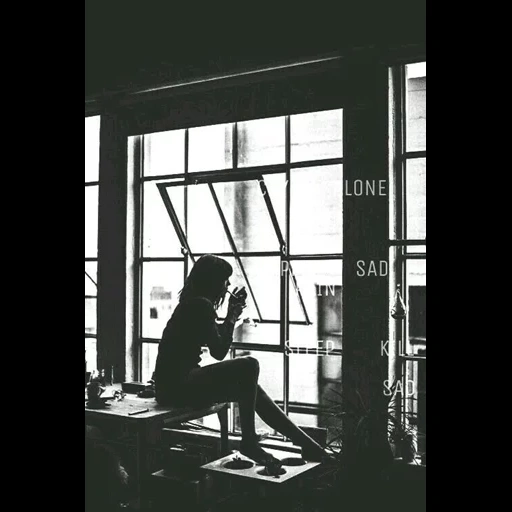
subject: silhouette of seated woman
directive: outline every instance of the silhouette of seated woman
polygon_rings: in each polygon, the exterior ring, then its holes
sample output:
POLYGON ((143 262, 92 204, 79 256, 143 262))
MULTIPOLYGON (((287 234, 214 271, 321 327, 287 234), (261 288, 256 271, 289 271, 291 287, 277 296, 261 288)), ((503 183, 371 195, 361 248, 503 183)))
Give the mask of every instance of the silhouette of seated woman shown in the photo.
POLYGON ((190 273, 180 294, 180 300, 163 333, 153 376, 158 404, 181 407, 207 405, 222 402, 237 402, 239 407, 242 436, 240 452, 257 463, 266 464, 276 460, 261 448, 255 429, 255 412, 269 426, 291 440, 310 454, 312 459, 321 460, 325 455, 323 448, 291 421, 258 384, 260 369, 258 361, 252 357, 243 357, 232 360, 223 361, 231 347, 235 325, 242 313, 247 295, 245 289, 235 290, 229 300, 227 314, 224 323, 217 323, 217 310, 222 305, 228 290, 233 269, 229 263, 218 257, 207 255, 198 260, 190 273), (221 362, 204 367, 199 366, 203 346, 207 346, 212 357, 221 362))

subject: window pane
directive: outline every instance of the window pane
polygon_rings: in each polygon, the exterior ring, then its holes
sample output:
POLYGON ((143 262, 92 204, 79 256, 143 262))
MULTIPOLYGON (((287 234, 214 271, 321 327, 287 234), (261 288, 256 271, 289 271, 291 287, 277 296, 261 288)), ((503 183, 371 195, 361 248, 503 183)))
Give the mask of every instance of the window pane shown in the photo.
POLYGON ((422 455, 426 453, 426 361, 408 361, 406 364, 406 385, 404 385, 404 391, 406 407, 406 417, 416 436, 418 454, 422 455))
POLYGON ((147 135, 144 138, 144 177, 177 174, 183 174, 185 171, 185 130, 164 132, 147 135))
MULTIPOLYGON (((336 339, 341 338, 342 304, 342 290, 343 260, 329 260, 327 261, 295 261, 291 262, 290 280, 293 273, 303 300, 309 319, 313 323, 312 327, 291 325, 291 346, 316 347, 318 340, 336 339)), ((305 317, 296 292, 291 282, 290 285, 290 320, 295 321, 305 321, 305 317)))
POLYGON ((341 439, 342 424, 340 419, 326 412, 321 412, 317 414, 309 414, 291 413, 289 416, 294 423, 301 427, 306 427, 306 432, 308 427, 327 428, 327 444, 332 443, 332 446, 338 446, 341 439))
POLYGON ((97 369, 97 340, 94 338, 85 338, 85 359, 87 363, 86 366, 86 371, 91 372, 97 369))
POLYGON ((85 262, 85 296, 97 296, 97 262, 85 262))
POLYGON ((97 334, 97 299, 89 298, 85 298, 85 334, 97 334))
POLYGON ((285 127, 285 117, 259 120, 238 123, 239 167, 251 167, 275 164, 284 164, 286 160, 285 143, 286 128, 285 127))
POLYGON ((312 354, 289 354, 290 368, 290 402, 295 404, 321 406, 326 408, 332 405, 328 400, 336 400, 336 394, 332 391, 341 392, 341 357, 337 356, 328 356, 312 354))
POLYGON ((155 368, 159 345, 150 343, 143 343, 142 348, 142 371, 141 375, 143 383, 147 383, 152 378, 155 368))
MULTIPOLYGON (((246 252, 277 251, 281 248, 259 181, 253 180, 243 182, 214 184, 213 187, 221 205, 223 213, 238 251, 246 252)), ((286 179, 285 175, 277 175, 263 178, 267 188, 265 193, 271 201, 277 218, 280 223, 279 228, 283 237, 285 236, 285 209, 286 179)))
POLYGON ((100 116, 85 118, 85 182, 97 182, 99 179, 99 164, 100 132, 100 116))
MULTIPOLYGON (((236 351, 235 358, 246 356, 251 356, 257 359, 260 364, 260 374, 259 383, 264 390, 274 401, 283 402, 284 398, 283 376, 284 372, 283 355, 274 353, 254 351, 236 351)), ((272 429, 256 415, 256 430, 266 431, 273 435, 277 433, 272 429)), ((235 432, 241 432, 238 409, 238 404, 234 404, 235 408, 235 432)))
POLYGON ((179 301, 179 293, 183 287, 184 281, 184 263, 178 263, 160 262, 158 263, 143 263, 142 297, 142 337, 152 339, 161 339, 162 334, 165 327, 179 301))
POLYGON ((343 250, 342 228, 343 224, 343 166, 329 166, 325 167, 292 170, 291 183, 291 244, 290 249, 292 254, 341 254, 343 250))
POLYGON ((406 262, 408 293, 408 306, 409 310, 408 319, 408 338, 410 342, 410 347, 408 347, 408 353, 417 354, 419 350, 426 349, 426 260, 410 260, 406 262))
POLYGON ((407 173, 406 177, 407 185, 407 235, 408 239, 426 239, 426 159, 416 159, 407 161, 407 173))
MULTIPOLYGON (((234 341, 237 343, 249 343, 263 345, 270 345, 277 346, 280 342, 280 326, 277 324, 263 324, 251 323, 246 322, 239 325, 236 329, 234 335, 234 341)), ((243 319, 252 317, 245 315, 244 314, 243 319)))
MULTIPOLYGON (((152 182, 144 184, 144 206, 143 257, 178 257, 182 256, 180 242, 164 203, 156 184, 152 182)), ((183 230, 185 228, 184 221, 184 187, 168 187, 166 191, 177 214, 183 230)))
POLYGON ((407 84, 408 93, 407 98, 408 102, 407 107, 407 151, 421 151, 426 150, 426 63, 421 63, 407 66, 407 73, 408 77, 407 84))
POLYGON ((227 125, 219 125, 207 127, 196 128, 189 130, 189 172, 195 172, 210 171, 227 169, 233 167, 233 125, 229 124, 227 125))
POLYGON ((406 250, 407 253, 410 254, 426 254, 427 251, 426 246, 427 245, 421 245, 419 246, 408 246, 406 250))
POLYGON ((91 187, 85 187, 85 257, 97 258, 98 242, 98 186, 93 186, 91 187))
MULTIPOLYGON (((188 212, 188 239, 191 249, 195 253, 211 253, 230 252, 231 248, 211 192, 208 185, 199 184, 188 188, 189 207, 188 212)), ((223 214, 234 223, 235 210, 233 206, 235 201, 234 192, 234 187, 216 187, 215 190, 219 203, 228 206, 227 211, 223 214)))
POLYGON ((343 110, 334 110, 330 111, 304 114, 291 117, 291 162, 297 162, 326 159, 343 158, 343 110))

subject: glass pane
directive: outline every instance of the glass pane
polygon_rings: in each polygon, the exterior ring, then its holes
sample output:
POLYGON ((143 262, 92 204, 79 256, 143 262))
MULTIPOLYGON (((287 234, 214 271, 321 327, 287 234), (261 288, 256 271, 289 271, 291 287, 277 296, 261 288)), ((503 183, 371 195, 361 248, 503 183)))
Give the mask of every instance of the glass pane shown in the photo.
MULTIPOLYGON (((181 245, 175 229, 172 223, 156 183, 145 183, 144 186, 143 257, 178 257, 182 256, 181 245)), ((168 187, 166 191, 177 214, 183 230, 184 228, 184 187, 168 187)))
POLYGON ((407 162, 407 174, 406 178, 407 184, 407 239, 418 239, 422 240, 426 238, 426 168, 426 159, 415 159, 407 162))
MULTIPOLYGON (((208 185, 201 184, 188 187, 188 239, 191 249, 195 253, 215 253, 230 252, 231 248, 211 192, 208 185)), ((227 205, 228 207, 224 215, 234 223, 234 218, 235 210, 233 207, 235 200, 234 195, 235 191, 233 187, 226 186, 224 187, 215 187, 215 191, 220 205, 227 205)))
POLYGON ((341 165, 324 167, 293 170, 291 178, 291 234, 290 249, 292 254, 341 254, 343 250, 342 230, 343 226, 343 169, 341 165))
MULTIPOLYGON (((259 181, 249 181, 233 183, 221 183, 212 185, 220 201, 222 210, 238 251, 243 252, 277 251, 281 248, 259 181)), ((279 228, 283 237, 285 236, 285 226, 284 222, 285 216, 286 179, 285 175, 277 175, 263 178, 268 190, 264 192, 272 202, 277 219, 281 221, 279 228)))
POLYGON ((426 246, 427 245, 421 245, 417 246, 408 246, 406 252, 409 254, 426 254, 427 251, 426 246))
MULTIPOLYGON (((237 343, 241 343, 278 346, 280 342, 280 328, 279 324, 268 324, 248 323, 248 321, 240 324, 236 329, 234 335, 234 341, 237 343)), ((246 317, 244 314, 244 320, 246 317)))
POLYGON ((164 132, 147 135, 144 138, 144 177, 177 174, 184 174, 185 170, 185 130, 164 132))
POLYGON ((91 372, 97 369, 97 340, 94 338, 85 338, 85 351, 86 371, 91 372))
POLYGON ((204 127, 191 129, 189 132, 189 172, 196 172, 220 170, 231 168, 233 167, 233 124, 204 127))
POLYGON ((150 343, 142 343, 142 382, 145 383, 152 379, 153 373, 155 369, 156 361, 158 354, 159 345, 150 343))
MULTIPOLYGON (((283 378, 284 372, 283 355, 274 353, 255 351, 245 351, 235 351, 235 358, 246 356, 251 356, 257 359, 260 364, 260 371, 259 384, 274 401, 284 402, 284 382, 283 378)), ((259 431, 265 431, 273 435, 277 433, 272 429, 256 415, 256 429, 259 431)), ((235 404, 235 432, 240 432, 240 426, 238 408, 238 404, 235 404)))
POLYGON ((343 109, 330 111, 311 113, 293 116, 291 118, 291 162, 297 162, 326 159, 343 158, 343 109))
MULTIPOLYGON (((255 303, 248 287, 245 283, 243 276, 234 258, 225 258, 232 266, 234 270, 230 281, 232 285, 231 288, 246 286, 248 294, 247 301, 247 307, 244 311, 244 318, 259 319, 256 303, 262 316, 263 320, 280 320, 280 278, 281 266, 279 258, 269 257, 261 258, 241 258, 250 285, 256 301, 255 303)), ((261 329, 258 333, 252 332, 254 328, 247 329, 250 338, 256 337, 261 340, 262 336, 261 329)), ((224 318, 227 307, 227 300, 218 314, 224 318)), ((274 344, 276 340, 272 339, 265 342, 267 344, 274 344)), ((260 329, 261 325, 255 329, 260 329)))
POLYGON ((97 182, 99 179, 99 161, 100 153, 99 155, 100 143, 100 116, 85 118, 85 182, 97 182))
POLYGON ((425 158, 421 158, 417 160, 409 160, 407 163, 407 238, 415 240, 423 240, 427 238, 427 162, 425 158))
POLYGON ((310 354, 289 354, 290 368, 290 402, 295 404, 319 406, 327 408, 333 405, 328 401, 337 399, 334 391, 341 392, 341 357, 337 356, 329 356, 310 354))
POLYGON ((85 296, 97 296, 97 262, 85 262, 85 296))
POLYGON ((408 361, 406 364, 406 379, 403 388, 403 394, 405 398, 406 409, 405 411, 408 424, 410 428, 415 435, 418 454, 423 456, 426 452, 426 361, 408 361))
MULTIPOLYGON (((329 260, 325 261, 291 261, 290 281, 294 275, 309 318, 313 325, 309 327, 292 325, 290 329, 290 335, 291 346, 297 346, 316 348, 318 340, 326 340, 341 339, 342 323, 342 290, 343 260, 329 260)), ((295 321, 305 321, 305 317, 296 292, 291 281, 290 284, 290 320, 295 321)))
POLYGON ((85 334, 97 334, 97 299, 93 298, 85 298, 85 334))
POLYGON ((266 119, 238 123, 239 167, 252 167, 276 164, 284 164, 286 160, 285 143, 286 134, 285 117, 278 118, 266 119))
MULTIPOLYGON (((324 412, 321 412, 317 414, 307 414, 291 413, 289 416, 292 421, 299 426, 304 428, 307 433, 307 428, 310 427, 327 428, 327 442, 328 444, 332 443, 332 446, 338 446, 341 439, 341 429, 342 427, 341 418, 334 417, 328 413, 324 412)), ((314 435, 313 431, 310 435, 314 435)))
POLYGON ((173 312, 179 301, 179 293, 183 287, 184 281, 184 264, 173 262, 159 262, 157 263, 143 263, 142 295, 142 336, 145 338, 160 340, 164 329, 173 312))
POLYGON ((426 63, 420 63, 407 66, 407 74, 408 78, 407 83, 408 94, 407 97, 408 101, 407 108, 407 151, 426 151, 426 63))
POLYGON ((416 354, 421 350, 426 350, 426 260, 409 260, 406 264, 408 292, 408 307, 409 311, 408 318, 408 337, 410 344, 408 348, 408 353, 416 354))
POLYGON ((85 187, 85 257, 89 257, 96 258, 98 249, 98 186, 93 186, 91 187, 85 187))

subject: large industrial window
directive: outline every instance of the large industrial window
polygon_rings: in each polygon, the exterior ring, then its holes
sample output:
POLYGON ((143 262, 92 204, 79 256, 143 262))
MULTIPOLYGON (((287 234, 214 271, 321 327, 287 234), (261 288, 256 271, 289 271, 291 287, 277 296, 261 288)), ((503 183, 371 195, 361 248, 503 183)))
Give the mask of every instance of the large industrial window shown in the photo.
MULTIPOLYGON (((233 286, 246 286, 249 295, 243 323, 235 330, 233 347, 228 357, 234 358, 250 354, 261 361, 261 384, 294 420, 305 426, 328 426, 327 410, 331 390, 341 390, 343 236, 343 110, 331 110, 297 115, 142 135, 131 138, 140 200, 140 245, 137 259, 138 279, 138 338, 140 350, 140 377, 144 382, 151 378, 163 330, 179 300, 179 292, 194 262, 203 254, 215 254, 228 260, 236 271, 231 280, 233 286)), ((236 407, 233 412, 233 431, 239 430, 236 407)), ((205 348, 202 364, 211 364, 212 360, 205 348)))

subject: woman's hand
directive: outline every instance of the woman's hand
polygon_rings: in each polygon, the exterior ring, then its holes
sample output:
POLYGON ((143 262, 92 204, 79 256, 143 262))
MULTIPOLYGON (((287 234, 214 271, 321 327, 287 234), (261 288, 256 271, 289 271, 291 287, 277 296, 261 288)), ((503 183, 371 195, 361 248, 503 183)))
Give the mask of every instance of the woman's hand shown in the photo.
POLYGON ((227 319, 233 323, 236 323, 240 318, 244 309, 246 308, 246 305, 241 303, 235 303, 232 307, 230 306, 228 310, 227 317, 227 319))
POLYGON ((246 307, 246 303, 247 293, 244 286, 243 288, 239 290, 237 288, 232 292, 229 300, 227 318, 234 323, 238 321, 243 311, 246 307))

